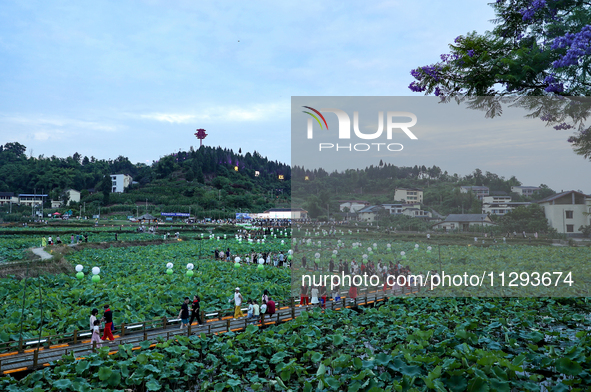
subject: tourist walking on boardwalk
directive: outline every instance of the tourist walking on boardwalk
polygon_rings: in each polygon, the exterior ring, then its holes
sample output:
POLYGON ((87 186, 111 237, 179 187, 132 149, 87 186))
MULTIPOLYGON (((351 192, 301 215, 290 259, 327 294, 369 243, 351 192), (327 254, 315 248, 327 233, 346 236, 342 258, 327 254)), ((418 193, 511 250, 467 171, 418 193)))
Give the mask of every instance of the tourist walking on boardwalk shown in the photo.
POLYGON ((260 316, 260 308, 256 300, 253 300, 253 323, 258 321, 260 316))
MULTIPOLYGON (((93 322, 91 330, 92 330, 91 345, 93 349, 96 342, 96 348, 100 348, 102 345, 101 343, 102 341, 100 337, 100 321, 95 318, 94 322, 93 322)), ((98 314, 98 309, 97 312, 98 314)))
POLYGON ((264 301, 263 299, 262 304, 260 308, 260 312, 261 316, 265 314, 267 310, 267 304, 265 300, 264 301))
POLYGON ((90 318, 89 323, 90 329, 92 330, 95 324, 93 323, 97 320, 98 310, 98 309, 94 308, 96 309, 92 309, 90 318))
POLYGON ((250 299, 248 299, 247 302, 248 306, 247 313, 247 320, 251 320, 253 317, 253 301, 250 299))
POLYGON ((301 294, 300 305, 308 305, 309 303, 308 291, 308 287, 304 284, 301 288, 301 294))
POLYGON ((238 288, 235 288, 234 299, 235 307, 234 318, 239 318, 244 317, 244 315, 241 309, 241 306, 243 302, 243 298, 241 293, 240 292, 240 288, 236 287, 238 288))
POLYGON ((315 285, 311 290, 311 304, 313 305, 317 305, 319 302, 318 297, 319 291, 317 287, 315 285))
POLYGON ((274 314, 275 314, 276 309, 276 305, 274 301, 273 301, 271 297, 269 297, 269 298, 266 302, 267 306, 267 310, 266 313, 270 315, 268 316, 272 316, 274 314))
POLYGON ((191 317, 189 323, 191 326, 192 324, 194 319, 196 319, 199 325, 203 324, 201 317, 200 310, 200 298, 198 295, 194 295, 194 297, 192 305, 192 310, 191 317))
POLYGON ((188 304, 190 300, 189 297, 185 297, 183 303, 182 303, 178 318, 182 319, 181 320, 181 324, 180 329, 182 330, 186 325, 188 328, 189 322, 189 311, 188 304))
POLYGON ((265 289, 262 296, 261 300, 269 301, 267 300, 269 300, 269 293, 267 289, 265 289))
POLYGON ((114 337, 112 333, 113 319, 113 313, 110 309, 108 304, 104 306, 104 314, 102 320, 103 321, 105 322, 105 326, 103 335, 101 339, 104 340, 102 341, 107 340, 114 341, 114 337))

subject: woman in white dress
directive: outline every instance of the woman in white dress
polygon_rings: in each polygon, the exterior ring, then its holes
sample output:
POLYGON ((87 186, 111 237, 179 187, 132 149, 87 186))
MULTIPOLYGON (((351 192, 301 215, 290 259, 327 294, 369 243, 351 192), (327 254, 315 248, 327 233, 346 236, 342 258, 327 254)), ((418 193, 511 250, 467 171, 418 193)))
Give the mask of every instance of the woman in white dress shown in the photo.
POLYGON ((319 291, 317 287, 313 287, 311 290, 311 303, 312 305, 316 305, 320 302, 319 301, 318 297, 319 291))

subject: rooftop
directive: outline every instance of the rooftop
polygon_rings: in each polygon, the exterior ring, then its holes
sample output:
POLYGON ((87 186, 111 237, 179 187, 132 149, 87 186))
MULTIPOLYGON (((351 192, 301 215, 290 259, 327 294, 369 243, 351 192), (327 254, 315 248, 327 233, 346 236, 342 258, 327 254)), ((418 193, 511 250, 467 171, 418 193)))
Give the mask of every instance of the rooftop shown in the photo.
POLYGON ((487 214, 451 214, 446 217, 445 221, 448 222, 481 222, 484 220, 490 221, 490 219, 487 214))

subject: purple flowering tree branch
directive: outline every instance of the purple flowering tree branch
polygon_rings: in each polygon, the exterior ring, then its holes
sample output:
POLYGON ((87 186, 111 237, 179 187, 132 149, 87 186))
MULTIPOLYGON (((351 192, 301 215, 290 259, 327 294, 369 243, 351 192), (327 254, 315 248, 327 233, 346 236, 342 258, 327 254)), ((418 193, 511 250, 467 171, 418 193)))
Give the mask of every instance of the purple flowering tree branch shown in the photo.
MULTIPOLYGON (((444 101, 461 96, 494 96, 524 98, 529 97, 557 97, 563 115, 556 115, 554 105, 539 101, 539 107, 530 109, 549 125, 558 130, 572 130, 576 132, 568 139, 577 153, 591 159, 591 142, 588 128, 584 124, 590 113, 588 102, 580 103, 575 97, 591 96, 591 0, 497 0, 492 5, 497 16, 495 29, 481 34, 475 32, 457 37, 449 46, 451 52, 440 55, 438 62, 411 70, 412 82, 408 85, 411 91, 440 97, 444 101)), ((487 113, 502 113, 495 101, 494 109, 488 108, 487 113)))

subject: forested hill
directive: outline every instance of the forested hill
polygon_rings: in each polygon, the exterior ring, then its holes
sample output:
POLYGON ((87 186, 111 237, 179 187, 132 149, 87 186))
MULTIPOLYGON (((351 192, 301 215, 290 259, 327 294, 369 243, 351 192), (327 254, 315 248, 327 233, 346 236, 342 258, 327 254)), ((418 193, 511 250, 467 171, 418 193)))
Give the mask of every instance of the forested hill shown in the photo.
POLYGON ((292 168, 292 198, 295 205, 305 207, 312 217, 325 213, 328 205, 331 214, 339 211, 339 200, 360 199, 376 204, 401 202, 395 198, 395 188, 418 188, 424 191, 423 204, 427 210, 432 209, 442 214, 469 212, 474 213, 481 213, 481 203, 470 193, 461 193, 460 186, 487 186, 493 194, 511 195, 513 201, 530 201, 537 200, 556 193, 545 184, 522 184, 514 175, 508 179, 493 173, 476 169, 470 174, 463 176, 451 174, 437 166, 428 167, 415 165, 406 167, 385 164, 381 161, 377 164, 361 169, 330 173, 322 169, 311 170, 296 166, 292 168), (532 197, 523 197, 511 192, 511 187, 520 185, 540 186, 540 190, 534 193, 532 197))
POLYGON ((128 158, 121 156, 113 160, 104 160, 83 156, 77 153, 65 158, 55 157, 27 157, 26 147, 18 143, 8 143, 0 147, 0 192, 31 193, 44 191, 53 200, 62 199, 64 190, 72 188, 82 192, 82 201, 105 205, 142 202, 147 198, 149 203, 171 205, 198 205, 204 209, 223 209, 240 208, 258 210, 289 202, 291 172, 288 164, 268 160, 257 152, 242 154, 228 149, 203 146, 196 150, 182 151, 164 156, 150 165, 131 163, 128 158), (127 174, 132 176, 135 184, 123 194, 110 194, 110 174, 127 174))

